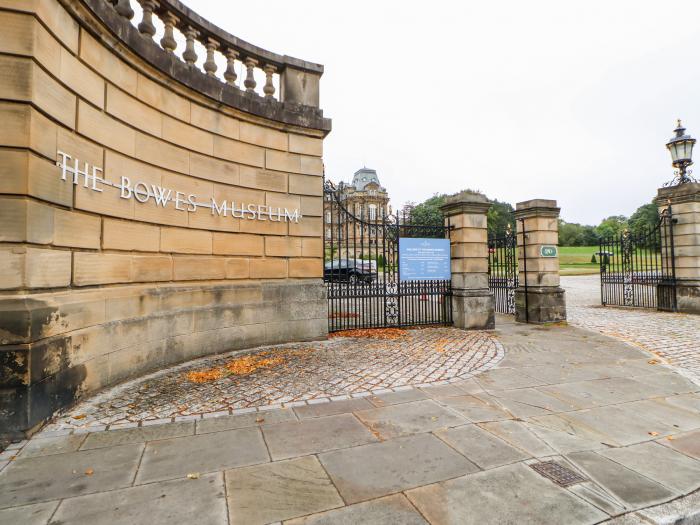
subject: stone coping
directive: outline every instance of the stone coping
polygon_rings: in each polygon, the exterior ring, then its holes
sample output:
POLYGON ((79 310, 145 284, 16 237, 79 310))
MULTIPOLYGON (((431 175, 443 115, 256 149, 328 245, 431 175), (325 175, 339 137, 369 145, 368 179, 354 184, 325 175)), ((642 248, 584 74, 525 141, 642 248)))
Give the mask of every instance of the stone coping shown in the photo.
MULTIPOLYGON (((118 40, 141 59, 165 75, 172 78, 185 86, 218 102, 257 116, 296 126, 330 132, 331 128, 331 120, 323 117, 323 111, 317 107, 275 100, 259 96, 226 84, 219 79, 190 66, 172 53, 168 53, 151 39, 144 38, 128 19, 119 15, 113 6, 103 0, 80 0, 93 15, 116 36, 118 40)), ((279 64, 279 74, 288 66, 300 71, 320 76, 323 70, 322 66, 290 57, 274 54, 240 40, 208 22, 176 0, 169 0, 167 4, 189 18, 188 23, 222 39, 233 47, 240 47, 243 55, 257 57, 264 63, 271 62, 273 66, 279 64)), ((74 15, 78 23, 99 39, 100 34, 92 24, 78 13, 73 6, 66 6, 74 15)))

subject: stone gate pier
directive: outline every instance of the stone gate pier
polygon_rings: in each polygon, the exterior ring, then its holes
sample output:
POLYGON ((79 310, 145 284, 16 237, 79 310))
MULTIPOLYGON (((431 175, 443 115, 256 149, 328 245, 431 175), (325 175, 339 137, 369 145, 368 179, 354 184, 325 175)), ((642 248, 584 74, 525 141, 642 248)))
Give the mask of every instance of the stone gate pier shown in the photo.
POLYGON ((535 199, 517 203, 515 211, 518 253, 519 287, 515 290, 516 320, 520 322, 541 323, 564 321, 566 316, 565 292, 560 286, 558 247, 558 221, 560 209, 555 200, 535 199))
POLYGON ((446 223, 450 225, 453 317, 455 326, 464 329, 493 329, 495 325, 495 309, 493 293, 489 290, 488 273, 487 214, 491 204, 483 194, 469 192, 463 192, 447 199, 441 209, 446 219, 446 223))
POLYGON ((29 433, 57 411, 85 395, 147 371, 208 354, 271 343, 324 338, 327 332, 326 298, 323 283, 322 209, 323 141, 332 126, 318 106, 322 66, 253 46, 208 22, 176 0, 140 1, 144 15, 136 21, 129 0, 0 0, 0 286, 0 433, 13 436, 29 433), (164 26, 162 37, 154 40, 156 16, 164 26), (186 42, 181 60, 177 42, 186 42), (203 57, 203 71, 195 64, 203 57))
MULTIPOLYGON (((656 202, 661 212, 670 205, 674 224, 672 226, 672 240, 664 239, 664 245, 673 246, 676 287, 676 305, 679 312, 685 313, 700 314, 700 184, 691 182, 658 189, 656 202)), ((671 236, 671 228, 662 229, 663 235, 671 236)), ((671 267, 668 260, 664 262, 667 267, 671 267)))

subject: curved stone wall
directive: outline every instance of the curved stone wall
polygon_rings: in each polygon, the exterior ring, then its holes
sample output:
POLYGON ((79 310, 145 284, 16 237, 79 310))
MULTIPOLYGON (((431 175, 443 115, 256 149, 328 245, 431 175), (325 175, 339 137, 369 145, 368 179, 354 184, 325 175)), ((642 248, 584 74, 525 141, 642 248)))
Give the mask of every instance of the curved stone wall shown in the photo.
MULTIPOLYGON (((178 60, 145 38, 105 0, 0 0, 0 159, 0 429, 11 434, 29 431, 81 396, 149 370, 202 355, 263 344, 324 337, 327 319, 322 272, 322 142, 331 125, 318 108, 303 105, 305 98, 274 100, 228 85, 178 60)), ((315 75, 316 86, 322 68, 293 70, 293 75, 315 75)))

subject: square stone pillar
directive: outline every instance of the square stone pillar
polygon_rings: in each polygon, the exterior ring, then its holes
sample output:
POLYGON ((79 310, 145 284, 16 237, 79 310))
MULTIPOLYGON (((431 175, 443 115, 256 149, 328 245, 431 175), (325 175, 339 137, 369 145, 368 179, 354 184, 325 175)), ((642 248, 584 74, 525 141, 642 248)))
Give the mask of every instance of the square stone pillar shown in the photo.
MULTIPOLYGON (((700 183, 686 183, 674 186, 662 188, 658 190, 656 202, 661 212, 670 204, 674 222, 672 226, 675 268, 677 308, 679 312, 696 314, 700 314, 700 183)), ((667 236, 672 228, 661 228, 662 235, 667 236)), ((665 267, 671 269, 670 261, 664 260, 665 267)), ((664 237, 664 246, 670 246, 670 242, 664 237)))
POLYGON ((493 329, 495 325, 495 306, 494 297, 488 286, 488 257, 487 212, 491 205, 483 194, 464 192, 452 197, 448 197, 447 201, 441 208, 447 223, 453 228, 450 232, 451 248, 452 292, 453 320, 456 327, 464 329, 493 329))
POLYGON ((556 322, 566 320, 565 292, 560 286, 558 238, 558 229, 559 209, 555 200, 535 199, 517 204, 515 213, 517 233, 519 276, 519 285, 515 292, 516 314, 516 322, 540 323, 556 322), (555 256, 551 256, 554 252, 550 247, 556 247, 555 256))

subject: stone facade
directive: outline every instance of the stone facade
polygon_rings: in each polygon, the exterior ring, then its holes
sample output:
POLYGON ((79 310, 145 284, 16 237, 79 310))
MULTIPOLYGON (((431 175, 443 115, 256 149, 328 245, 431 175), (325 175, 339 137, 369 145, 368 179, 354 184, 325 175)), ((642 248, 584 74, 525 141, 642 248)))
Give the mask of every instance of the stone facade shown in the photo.
POLYGON ((558 229, 559 209, 555 200, 536 199, 516 204, 515 214, 517 230, 519 285, 515 292, 516 314, 516 321, 534 323, 558 322, 566 320, 565 292, 560 286, 558 247, 558 229), (543 247, 547 248, 552 247, 556 249, 553 255, 543 251, 543 247))
MULTIPOLYGON (((660 188, 657 195, 656 202, 660 210, 664 210, 670 204, 674 221, 673 228, 673 238, 677 307, 679 312, 685 313, 700 314, 700 183, 685 183, 675 186, 660 188)), ((667 236, 670 232, 662 227, 662 233, 667 236)), ((665 261, 665 267, 671 266, 665 261)))
MULTIPOLYGON (((371 240, 365 240, 369 236, 361 231, 362 223, 381 224, 387 215, 391 213, 388 193, 385 187, 381 186, 376 170, 365 168, 356 171, 350 184, 341 183, 337 186, 341 203, 348 212, 362 221, 355 220, 345 214, 329 200, 324 201, 325 227, 325 240, 347 241, 348 245, 363 244, 362 248, 358 245, 353 247, 353 253, 365 255, 369 255, 370 249, 375 255, 378 246, 380 251, 383 237, 383 229, 377 229, 377 235, 372 235, 371 240), (372 242, 373 246, 363 246, 372 242)), ((339 245, 342 252, 344 246, 339 245)))
MULTIPOLYGON (((323 338, 326 334, 325 289, 321 281, 323 264, 322 145, 331 125, 316 106, 321 67, 271 53, 245 43, 238 51, 231 47, 228 56, 260 54, 256 64, 280 74, 281 99, 273 99, 268 81, 262 97, 241 80, 227 86, 206 67, 203 73, 150 41, 125 18, 108 2, 93 0, 20 2, 0 0, 0 116, 0 356, 0 425, 3 433, 26 433, 81 396, 161 366, 212 353, 270 343, 323 338), (142 203, 134 185, 127 199, 123 176, 143 183, 147 196, 142 203), (157 188, 173 190, 169 201, 157 202, 157 188), (223 215, 211 205, 225 201, 233 208, 223 215), (255 220, 238 209, 242 203, 253 205, 255 220), (298 211, 298 217, 280 220, 282 209, 298 211), (189 196, 196 196, 194 209, 186 203, 189 196)), ((195 17, 199 33, 226 38, 227 33, 195 17)))

